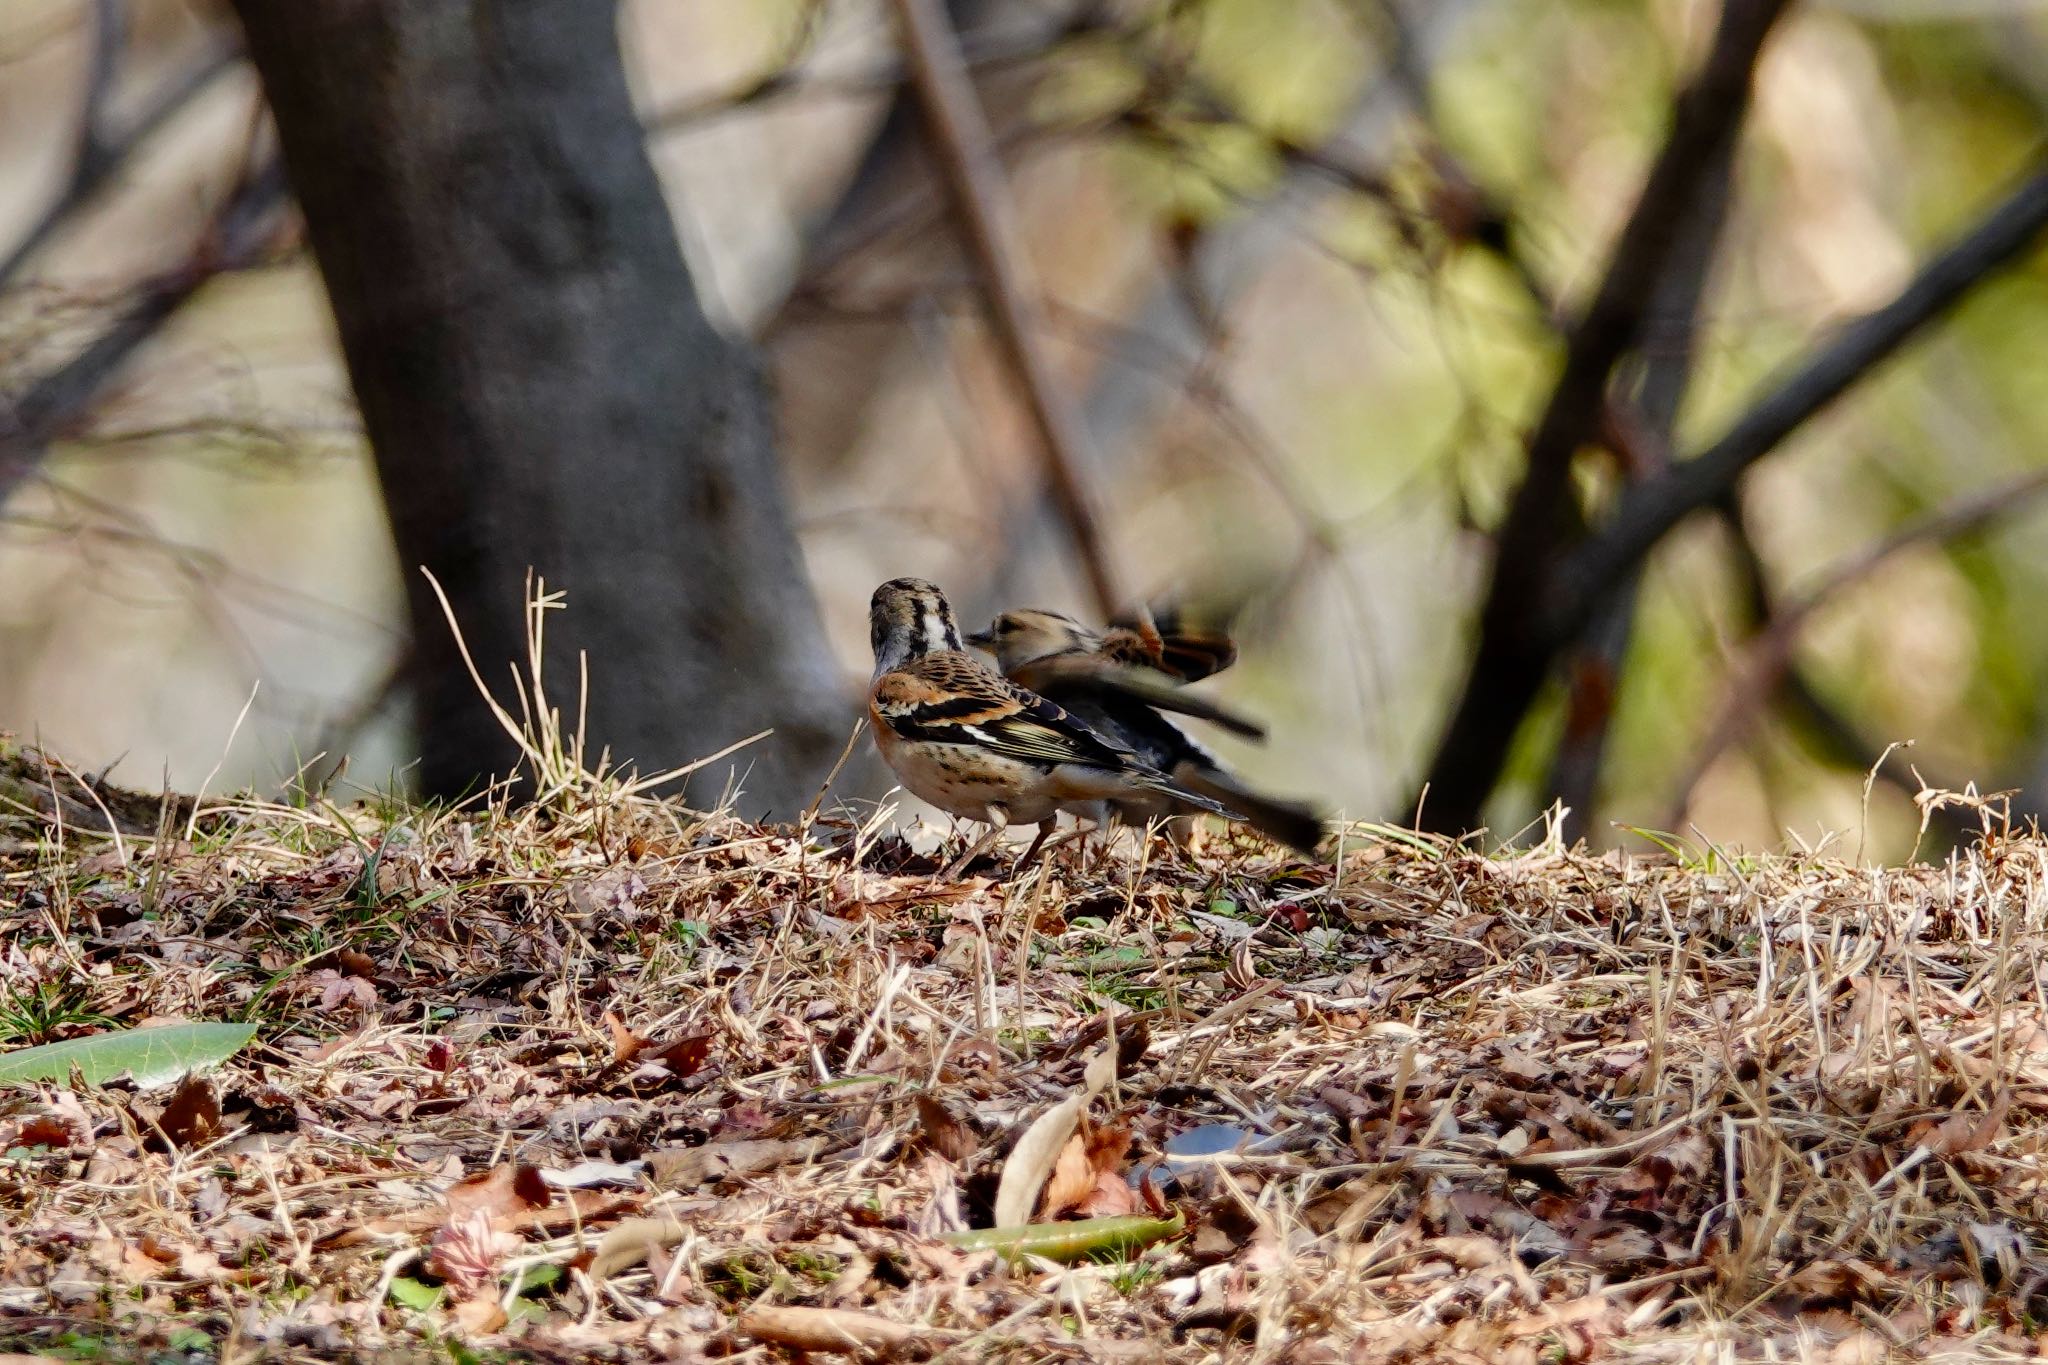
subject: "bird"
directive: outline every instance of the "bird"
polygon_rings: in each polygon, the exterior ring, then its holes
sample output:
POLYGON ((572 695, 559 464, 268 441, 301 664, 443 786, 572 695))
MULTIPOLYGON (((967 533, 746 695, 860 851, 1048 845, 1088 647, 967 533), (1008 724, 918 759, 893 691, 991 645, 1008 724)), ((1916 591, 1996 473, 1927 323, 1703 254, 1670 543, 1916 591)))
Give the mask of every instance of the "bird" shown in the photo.
POLYGON ((1017 866, 1027 864, 1044 844, 1062 810, 1104 821, 1113 803, 1151 797, 1232 818, 1220 801, 1183 787, 1131 751, 1096 732, 1056 704, 1007 679, 966 651, 949 604, 941 590, 923 579, 899 578, 880 584, 871 598, 870 631, 875 664, 867 712, 881 756, 909 792, 948 814, 989 824, 989 831, 939 874, 945 879, 958 874, 1010 825, 1036 824, 1039 831, 1017 866))
POLYGON ((1157 602, 1114 615, 1102 629, 1093 629, 1059 613, 1040 611, 1012 611, 1012 629, 1036 627, 1065 635, 1059 643, 1061 653, 1081 648, 1101 659, 1123 665, 1144 667, 1166 674, 1181 683, 1193 683, 1228 668, 1237 658, 1236 646, 1218 612, 1205 612, 1186 602, 1157 602))
MULTIPOLYGON (((1184 638, 1165 626, 1166 613, 1145 613, 1138 623, 1122 617, 1100 632, 1058 612, 1032 609, 1000 613, 988 628, 966 638, 969 644, 992 652, 1004 677, 1040 693, 1101 736, 1135 754, 1144 763, 1225 808, 1273 840, 1312 857, 1324 833, 1322 816, 1309 805, 1256 793, 1161 711, 1170 710, 1214 720, 1231 714, 1146 680, 1146 673, 1191 681, 1220 671, 1236 659, 1235 647, 1226 634, 1212 631, 1184 638)), ((1130 824, 1193 813, 1172 794, 1150 786, 1111 801, 1112 810, 1130 824)), ((1228 727, 1246 733, 1245 722, 1228 727)))
POLYGON ((1179 688, 1226 669, 1236 658, 1236 645, 1224 631, 1195 624, 1184 608, 1159 607, 1118 616, 1100 631, 1063 614, 1033 608, 1000 613, 989 628, 969 638, 969 643, 997 654, 1006 678, 1048 697, 1080 682, 1094 696, 1110 691, 1145 705, 1198 718, 1257 741, 1266 739, 1265 726, 1179 688))

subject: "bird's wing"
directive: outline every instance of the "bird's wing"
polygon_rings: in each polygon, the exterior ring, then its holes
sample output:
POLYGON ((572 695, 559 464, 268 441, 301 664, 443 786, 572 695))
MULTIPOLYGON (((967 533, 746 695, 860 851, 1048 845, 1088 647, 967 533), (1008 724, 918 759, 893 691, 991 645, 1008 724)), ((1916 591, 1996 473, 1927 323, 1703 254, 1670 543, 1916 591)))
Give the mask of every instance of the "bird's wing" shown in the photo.
POLYGON ((1186 682, 1196 682, 1232 666, 1238 653, 1221 612, 1204 612, 1186 604, 1156 604, 1140 610, 1117 615, 1104 631, 1100 653, 1115 663, 1151 667, 1186 682))
POLYGON ((905 739, 974 746, 1003 756, 1046 765, 1074 763, 1114 770, 1144 771, 1131 754, 1110 744, 1055 704, 1008 681, 964 654, 947 652, 925 655, 878 679, 871 703, 877 719, 905 739))
POLYGON ((1011 671, 1011 681, 1059 700, 1072 693, 1119 698, 1160 710, 1206 721, 1248 738, 1263 741, 1268 733, 1262 724, 1204 698, 1183 692, 1173 677, 1152 668, 1107 661, 1099 656, 1071 653, 1034 660, 1011 671))

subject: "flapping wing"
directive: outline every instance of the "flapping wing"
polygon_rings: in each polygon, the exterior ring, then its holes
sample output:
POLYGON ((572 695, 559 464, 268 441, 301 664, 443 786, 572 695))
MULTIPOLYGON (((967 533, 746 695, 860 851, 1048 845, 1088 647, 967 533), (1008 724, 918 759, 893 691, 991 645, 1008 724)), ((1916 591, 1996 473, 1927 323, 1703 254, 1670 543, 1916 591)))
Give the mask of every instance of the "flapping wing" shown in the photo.
POLYGON ((1159 710, 1206 721, 1247 738, 1263 741, 1268 733, 1262 724, 1204 698, 1185 693, 1171 677, 1152 668, 1104 661, 1099 655, 1063 654, 1032 661, 1015 669, 1011 679, 1028 689, 1057 699, 1076 693, 1124 699, 1159 710))
POLYGON ((1118 664, 1151 667, 1186 682, 1198 681, 1230 667, 1237 659, 1237 649, 1222 612, 1205 612, 1184 604, 1158 604, 1117 615, 1103 636, 1102 655, 1118 664))

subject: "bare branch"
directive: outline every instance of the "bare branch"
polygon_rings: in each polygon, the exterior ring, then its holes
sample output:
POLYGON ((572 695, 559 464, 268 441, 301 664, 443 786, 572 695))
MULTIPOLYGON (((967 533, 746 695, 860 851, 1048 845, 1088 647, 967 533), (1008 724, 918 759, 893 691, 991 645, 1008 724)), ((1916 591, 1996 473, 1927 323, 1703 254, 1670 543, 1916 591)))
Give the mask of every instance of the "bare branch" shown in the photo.
POLYGON ((1657 284, 1709 171, 1736 135, 1748 104, 1751 74, 1763 43, 1788 0, 1726 0, 1711 51, 1698 74, 1674 102, 1672 127, 1619 238, 1598 292, 1568 335, 1563 368, 1528 446, 1527 474, 1497 535, 1496 559, 1469 678, 1432 763, 1421 821, 1434 830, 1463 831, 1476 825, 1517 729, 1550 669, 1558 643, 1572 632, 1545 638, 1533 630, 1560 548, 1580 530, 1570 491, 1571 464, 1579 449, 1595 442, 1613 368, 1639 339, 1657 284))
POLYGON ((1902 550, 1926 542, 1944 542, 1981 532, 2007 517, 2027 509, 2032 499, 2048 490, 2048 470, 2037 469, 1968 496, 1913 521, 1841 562, 1798 598, 1781 605, 1739 654, 1721 703, 1705 730, 1706 737, 1675 791, 1672 827, 1676 828, 1696 786, 1722 752, 1746 734, 1784 678, 1800 631, 1813 614, 1845 589, 1862 580, 1902 550))
POLYGON ((2048 167, 2042 167, 1949 249, 1927 263, 1890 303, 1856 321, 1750 409, 1711 448, 1625 496, 1610 525, 1570 557, 1556 575, 1541 623, 1541 640, 1567 639, 1585 618, 1603 586, 1645 556, 1667 532, 1694 511, 1718 503, 1756 461, 1954 305, 1978 283, 2030 248, 2048 226, 2048 167))
POLYGON ((222 273, 249 267, 260 258, 274 232, 274 211, 285 201, 286 189, 282 165, 274 159, 242 180, 221 207, 189 258, 143 283, 136 294, 104 330, 63 365, 30 384, 19 396, 0 397, 0 506, 32 471, 48 443, 85 417, 93 403, 122 370, 132 355, 211 280, 222 273))
MULTIPOLYGON (((821 5, 779 56, 754 77, 724 90, 681 97, 650 113, 642 122, 650 138, 684 133, 760 104, 791 97, 848 98, 886 94, 902 88, 909 76, 901 62, 876 63, 854 71, 828 73, 803 69, 822 34, 815 18, 823 17, 821 5)), ((1058 47, 1075 37, 1107 27, 1100 14, 1085 11, 1057 25, 1033 25, 990 35, 961 33, 958 38, 965 65, 973 71, 1031 62, 1052 55, 1058 47)))
MULTIPOLYGON (((1872 742, 1850 716, 1843 712, 1789 655, 1772 700, 1796 739, 1823 762, 1861 775, 1872 774, 1910 799, 1922 789, 1917 772, 1884 762, 1885 746, 1872 742)), ((1716 508, 1727 534, 1738 585, 1737 595, 1746 624, 1752 632, 1764 626, 1777 615, 1766 569, 1737 498, 1731 495, 1716 508)), ((1938 826, 1951 842, 1963 843, 1978 830, 1963 810, 1938 805, 1930 813, 1930 825, 1938 826)), ((1962 784, 1937 777, 1927 779, 1932 787, 1961 791, 1962 784)))
MULTIPOLYGON (((1424 79, 1467 25, 1477 0, 1435 0, 1414 23, 1401 26, 1395 63, 1361 82, 1327 133, 1314 145, 1260 132, 1282 172, 1258 193, 1241 198, 1238 211, 1204 228, 1181 262, 1164 272, 1118 326, 1123 335, 1143 341, 1143 351, 1105 349, 1082 405, 1085 424, 1099 454, 1112 462, 1141 450, 1144 436, 1171 404, 1186 398, 1235 409, 1213 362, 1225 349, 1220 325, 1233 299, 1251 289, 1280 250, 1299 241, 1312 209, 1334 191, 1362 193, 1395 207, 1378 169, 1394 139, 1408 129, 1424 79)), ((1043 496, 1009 528, 978 595, 1013 579, 1023 563, 1050 539, 1054 506, 1043 496)), ((1294 517, 1310 547, 1336 540, 1287 478, 1282 465, 1245 441, 1241 413, 1223 423, 1252 457, 1252 466, 1294 517)), ((1194 73, 1180 73, 1174 89, 1194 88, 1202 103, 1241 128, 1259 132, 1215 90, 1201 86, 1194 73)))
POLYGON ((941 167, 978 271, 994 329, 1020 381, 1039 436, 1047 483, 1060 506, 1098 610, 1106 617, 1124 606, 1123 592, 1100 529, 1102 522, 1087 482, 1086 435, 1075 406, 1057 378, 1042 347, 1042 308, 1028 271, 1008 191, 987 126, 948 23, 935 0, 895 0, 907 59, 941 167))
MULTIPOLYGON (((1699 311, 1730 204, 1734 146, 1732 138, 1721 143, 1708 166, 1652 304, 1650 325, 1659 329, 1658 346, 1643 360, 1640 395, 1634 403, 1612 395, 1608 410, 1609 443, 1620 455, 1630 483, 1656 477, 1669 468, 1671 435, 1692 374, 1699 311)), ((1640 596, 1640 571, 1621 575, 1562 659, 1566 685, 1565 728, 1552 762, 1546 801, 1564 805, 1563 837, 1575 841, 1589 829, 1640 596)))
POLYGON ((98 0, 94 47, 81 109, 73 165, 58 195, 0 261, 0 288, 12 282, 32 256, 105 189, 134 153, 154 134, 239 61, 238 52, 226 42, 209 50, 166 84, 125 128, 109 130, 107 116, 120 51, 124 12, 117 0, 98 0))
POLYGON ((83 96, 76 141, 74 181, 96 174, 107 158, 109 147, 105 124, 112 97, 122 48, 126 40, 127 16, 125 0, 94 0, 94 35, 83 96))

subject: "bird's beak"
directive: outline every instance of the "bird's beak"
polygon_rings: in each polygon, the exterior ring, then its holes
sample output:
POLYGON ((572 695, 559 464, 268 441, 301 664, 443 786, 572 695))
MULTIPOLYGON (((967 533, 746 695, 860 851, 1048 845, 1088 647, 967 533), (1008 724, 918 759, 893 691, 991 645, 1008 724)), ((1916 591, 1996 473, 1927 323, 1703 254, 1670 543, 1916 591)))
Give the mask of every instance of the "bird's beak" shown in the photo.
POLYGON ((994 632, 991 628, 966 635, 965 642, 970 646, 985 650, 993 651, 995 644, 994 632))

